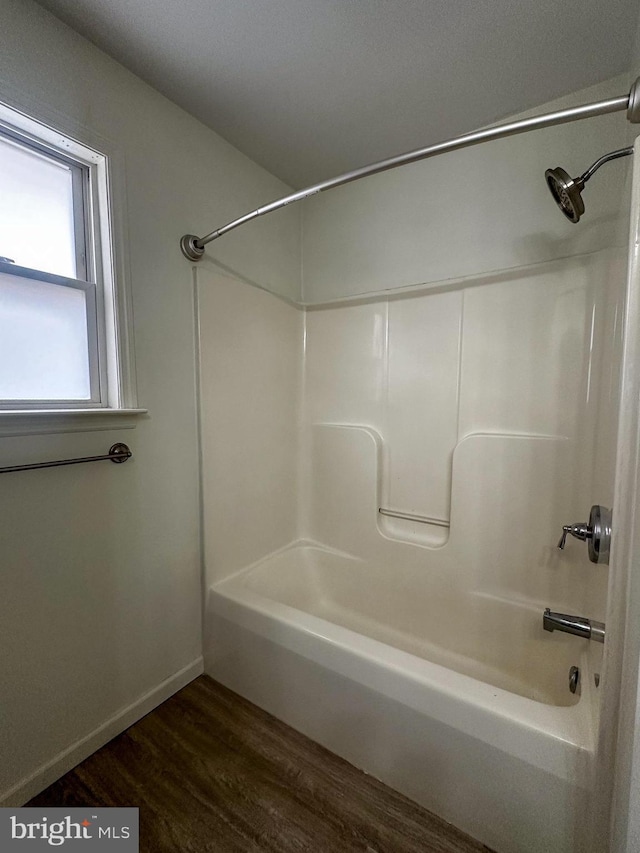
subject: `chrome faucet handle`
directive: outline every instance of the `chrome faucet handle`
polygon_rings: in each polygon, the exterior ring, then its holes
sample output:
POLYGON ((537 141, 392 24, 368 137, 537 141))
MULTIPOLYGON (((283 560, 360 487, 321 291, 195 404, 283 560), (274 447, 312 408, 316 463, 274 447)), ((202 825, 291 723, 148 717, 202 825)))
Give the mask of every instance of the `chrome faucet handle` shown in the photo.
POLYGON ((557 547, 562 550, 565 548, 567 533, 582 541, 591 538, 593 531, 589 525, 585 523, 575 523, 570 525, 564 525, 562 535, 557 547))
POLYGON ((611 523, 612 513, 611 509, 598 505, 592 506, 588 523, 576 523, 562 526, 563 532, 557 547, 561 550, 565 549, 566 539, 568 534, 582 541, 588 540, 588 554, 591 562, 596 563, 608 564, 611 538, 611 523))

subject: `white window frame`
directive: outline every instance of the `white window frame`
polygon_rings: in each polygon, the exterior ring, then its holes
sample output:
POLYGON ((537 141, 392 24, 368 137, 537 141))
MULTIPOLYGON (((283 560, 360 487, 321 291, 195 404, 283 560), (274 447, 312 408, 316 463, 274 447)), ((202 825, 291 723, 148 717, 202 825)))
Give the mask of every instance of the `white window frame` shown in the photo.
MULTIPOLYGON (((74 200, 74 221, 76 225, 77 269, 86 278, 68 278, 0 261, 0 272, 82 290, 86 293, 91 400, 0 400, 0 435, 83 429, 87 422, 81 415, 92 415, 90 429, 113 428, 97 415, 132 415, 146 412, 137 408, 134 377, 129 305, 124 285, 122 256, 118 260, 115 246, 112 202, 112 156, 87 145, 5 104, 0 103, 0 134, 32 150, 76 168, 73 186, 74 200), (51 415, 51 430, 40 416, 51 415), (76 215, 76 205, 82 208, 82 223, 76 215)), ((121 426, 134 426, 132 422, 121 426)))

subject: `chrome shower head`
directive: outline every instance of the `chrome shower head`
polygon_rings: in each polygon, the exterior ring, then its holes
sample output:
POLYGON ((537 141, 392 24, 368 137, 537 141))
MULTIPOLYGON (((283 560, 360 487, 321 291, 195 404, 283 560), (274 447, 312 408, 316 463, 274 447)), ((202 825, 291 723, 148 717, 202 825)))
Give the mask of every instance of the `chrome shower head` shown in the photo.
POLYGON ((578 222, 585 211, 585 207, 581 194, 586 183, 600 166, 608 161, 633 154, 633 147, 628 147, 604 155, 600 158, 583 174, 577 178, 573 178, 561 167, 545 170, 545 176, 549 189, 556 203, 564 215, 574 224, 578 222))

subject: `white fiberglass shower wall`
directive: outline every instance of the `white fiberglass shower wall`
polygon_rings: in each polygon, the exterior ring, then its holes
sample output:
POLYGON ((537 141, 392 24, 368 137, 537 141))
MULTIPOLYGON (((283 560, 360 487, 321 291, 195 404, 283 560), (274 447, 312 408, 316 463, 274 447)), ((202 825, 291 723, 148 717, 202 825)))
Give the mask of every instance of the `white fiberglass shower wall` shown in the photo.
MULTIPOLYGON (((236 278, 209 257, 198 266, 196 290, 199 322, 204 534, 208 598, 206 655, 208 672, 501 851, 584 850, 597 740, 602 647, 574 637, 542 632, 544 606, 605 621, 607 568, 588 564, 585 546, 572 539, 563 553, 556 548, 562 525, 587 518, 591 503, 612 504, 619 366, 627 249, 625 180, 630 162, 610 164, 589 189, 585 219, 575 227, 561 217, 544 185, 544 168, 559 165, 578 172, 603 153, 628 143, 625 119, 613 116, 505 140, 369 179, 305 203, 302 299, 295 305, 236 278), (582 670, 582 691, 569 693, 568 670, 574 664, 582 670)), ((625 91, 626 79, 566 99, 576 104, 625 91)))

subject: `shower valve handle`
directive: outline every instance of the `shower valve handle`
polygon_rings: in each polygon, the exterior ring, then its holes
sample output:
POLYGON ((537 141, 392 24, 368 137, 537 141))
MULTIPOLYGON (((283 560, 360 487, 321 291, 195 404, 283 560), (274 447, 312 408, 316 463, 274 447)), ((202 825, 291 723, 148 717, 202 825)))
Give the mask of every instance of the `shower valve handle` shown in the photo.
POLYGON ((611 538, 611 509, 598 505, 592 506, 588 523, 576 523, 563 526, 561 538, 557 547, 563 551, 568 534, 582 541, 588 540, 588 550, 590 562, 608 564, 611 538))
POLYGON ((563 531, 562 535, 557 547, 562 550, 565 548, 567 534, 569 534, 578 539, 584 541, 592 537, 593 531, 589 525, 585 523, 576 523, 568 525, 564 525, 562 529, 563 531))

